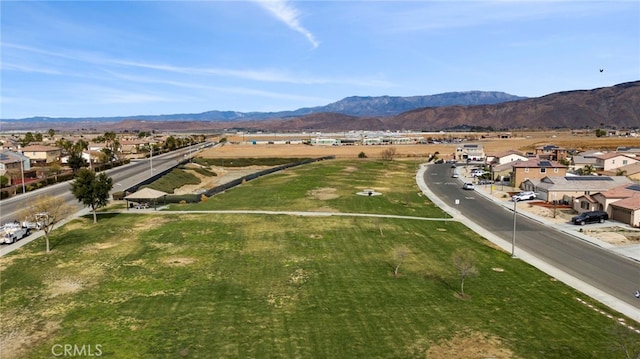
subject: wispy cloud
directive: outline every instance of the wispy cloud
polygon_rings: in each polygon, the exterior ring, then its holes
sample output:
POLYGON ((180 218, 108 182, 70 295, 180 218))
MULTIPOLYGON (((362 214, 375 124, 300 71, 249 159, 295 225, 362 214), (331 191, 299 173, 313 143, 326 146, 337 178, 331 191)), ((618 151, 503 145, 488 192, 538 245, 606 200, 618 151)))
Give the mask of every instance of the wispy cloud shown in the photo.
POLYGON ((293 30, 305 36, 315 49, 319 46, 319 44, 314 35, 308 30, 301 25, 299 19, 300 15, 300 11, 293 6, 292 6, 290 2, 286 0, 253 0, 259 4, 276 18, 284 23, 293 30))

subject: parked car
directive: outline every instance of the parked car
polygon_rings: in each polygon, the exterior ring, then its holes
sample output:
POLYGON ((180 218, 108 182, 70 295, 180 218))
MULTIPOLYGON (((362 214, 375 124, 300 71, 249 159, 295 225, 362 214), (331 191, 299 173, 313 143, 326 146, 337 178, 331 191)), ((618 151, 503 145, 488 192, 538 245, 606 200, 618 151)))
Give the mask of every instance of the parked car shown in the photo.
POLYGON ((584 225, 587 223, 596 223, 594 222, 602 223, 609 218, 607 212, 601 211, 591 211, 587 212, 584 212, 579 215, 572 218, 572 223, 576 225, 584 225))
POLYGON ((524 191, 512 196, 512 200, 515 201, 531 200, 536 198, 536 194, 532 191, 524 191))
POLYGON ((482 185, 489 184, 493 184, 494 182, 493 180, 487 179, 482 179, 478 181, 478 184, 482 185))
POLYGON ((485 171, 480 169, 476 169, 471 172, 471 176, 474 177, 480 177, 488 173, 488 172, 485 171))
POLYGON ((454 178, 458 178, 459 176, 457 173, 453 173, 451 177, 454 178))
POLYGON ((473 183, 464 183, 462 187, 463 189, 468 190, 474 190, 475 188, 473 183))

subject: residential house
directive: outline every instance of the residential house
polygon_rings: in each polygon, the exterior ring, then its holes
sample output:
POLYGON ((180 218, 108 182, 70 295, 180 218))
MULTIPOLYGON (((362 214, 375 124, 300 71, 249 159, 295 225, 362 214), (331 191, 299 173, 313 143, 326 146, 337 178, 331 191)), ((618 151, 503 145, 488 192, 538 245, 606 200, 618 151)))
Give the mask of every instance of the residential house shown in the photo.
POLYGON ((482 145, 476 144, 465 144, 456 148, 455 159, 459 161, 485 161, 485 154, 482 145))
POLYGON ((582 170, 587 166, 591 166, 595 170, 597 163, 597 157, 606 153, 601 151, 587 151, 579 153, 578 155, 573 156, 571 160, 570 171, 576 172, 582 170))
POLYGON ((623 166, 625 166, 634 163, 639 162, 640 160, 626 155, 614 152, 610 152, 596 157, 596 168, 600 171, 611 171, 623 166))
POLYGON ((520 160, 525 161, 529 159, 529 158, 525 156, 522 152, 515 150, 506 151, 494 154, 487 154, 486 157, 487 162, 493 165, 499 164, 503 164, 512 162, 520 160))
POLYGON ((60 161, 62 151, 60 148, 56 147, 41 145, 30 145, 22 148, 21 150, 24 155, 29 158, 32 164, 45 165, 60 161))
POLYGON ((8 150, 0 151, 0 176, 5 176, 11 181, 12 176, 19 174, 23 176, 25 172, 30 172, 30 162, 29 158, 17 152, 12 151, 8 150))
POLYGON ((580 213, 586 211, 600 210, 609 212, 609 208, 610 204, 629 197, 634 193, 626 188, 634 184, 632 183, 627 183, 622 185, 617 186, 610 189, 588 195, 589 198, 577 197, 573 204, 573 209, 580 213))
POLYGON ((632 184, 626 184, 614 188, 591 195, 586 195, 578 197, 574 202, 574 210, 581 212, 596 210, 601 210, 606 211, 611 219, 637 227, 640 226, 640 185, 632 184))
POLYGON ((626 147, 618 147, 615 152, 626 155, 630 157, 636 157, 640 158, 640 147, 628 147, 624 146, 626 147))
POLYGON ((611 211, 610 218, 617 221, 628 224, 634 227, 640 227, 640 188, 632 196, 615 202, 611 204, 611 211))
POLYGON ((523 183, 522 187, 526 190, 530 190, 536 192, 538 198, 548 202, 560 202, 573 204, 575 199, 582 196, 588 196, 599 192, 606 191, 619 186, 633 184, 630 180, 624 176, 547 176, 539 180, 528 180, 523 183))
POLYGON ((535 156, 542 160, 557 161, 561 161, 566 160, 568 155, 567 153, 567 149, 563 148, 553 145, 546 145, 544 146, 540 146, 535 149, 535 156))
POLYGON ((629 179, 637 181, 640 181, 640 162, 636 162, 628 165, 617 168, 615 172, 628 177, 629 179))
POLYGON ((520 187, 526 180, 539 180, 548 176, 554 176, 565 177, 567 170, 567 166, 561 164, 555 161, 536 159, 533 158, 526 161, 517 161, 511 164, 512 169, 511 178, 511 185, 515 187, 520 187))

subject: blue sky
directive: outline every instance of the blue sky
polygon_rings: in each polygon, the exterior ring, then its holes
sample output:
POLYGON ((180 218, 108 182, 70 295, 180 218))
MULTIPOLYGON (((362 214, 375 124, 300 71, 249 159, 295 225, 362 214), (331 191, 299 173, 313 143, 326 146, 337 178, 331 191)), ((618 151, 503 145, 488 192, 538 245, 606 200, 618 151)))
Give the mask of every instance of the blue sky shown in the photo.
POLYGON ((349 96, 409 96, 473 90, 502 91, 515 95, 535 97, 561 91, 596 88, 640 79, 640 1, 339 1, 4 1, 0 2, 1 37, 0 118, 21 118, 35 116, 66 117, 90 117, 198 113, 211 110, 277 111, 324 105, 349 96))

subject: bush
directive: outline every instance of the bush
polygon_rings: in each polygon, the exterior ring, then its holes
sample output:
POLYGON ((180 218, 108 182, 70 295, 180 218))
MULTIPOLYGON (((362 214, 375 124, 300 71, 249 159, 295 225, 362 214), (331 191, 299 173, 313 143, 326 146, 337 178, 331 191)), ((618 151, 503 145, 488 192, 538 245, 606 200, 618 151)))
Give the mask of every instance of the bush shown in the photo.
POLYGON ((364 152, 360 152, 358 155, 358 158, 367 158, 367 156, 364 152))

